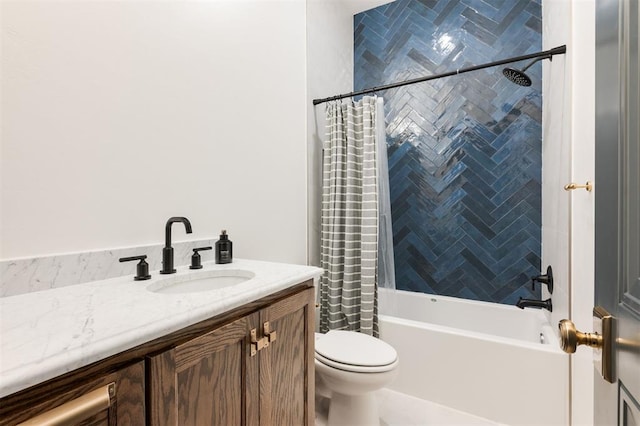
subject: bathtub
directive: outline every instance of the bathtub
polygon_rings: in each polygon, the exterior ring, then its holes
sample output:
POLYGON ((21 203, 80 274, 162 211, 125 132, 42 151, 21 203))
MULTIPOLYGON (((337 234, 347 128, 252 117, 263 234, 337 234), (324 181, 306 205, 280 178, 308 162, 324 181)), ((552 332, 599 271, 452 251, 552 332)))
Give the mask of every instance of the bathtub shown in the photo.
POLYGON ((512 306, 403 291, 390 292, 380 288, 381 309, 398 311, 399 315, 380 314, 380 338, 396 348, 400 358, 398 377, 387 388, 508 425, 569 425, 569 358, 560 348, 554 331, 542 311, 533 309, 522 310, 512 306))

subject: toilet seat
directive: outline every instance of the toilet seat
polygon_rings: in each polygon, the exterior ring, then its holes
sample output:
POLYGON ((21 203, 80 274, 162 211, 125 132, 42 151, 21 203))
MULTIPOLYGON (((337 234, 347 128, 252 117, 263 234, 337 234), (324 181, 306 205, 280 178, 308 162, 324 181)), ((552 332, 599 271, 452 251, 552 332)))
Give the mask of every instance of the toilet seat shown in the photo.
POLYGON ((382 373, 386 372, 391 371, 398 365, 398 360, 390 364, 382 366, 367 367, 347 364, 336 362, 324 357, 316 352, 315 356, 315 360, 320 363, 332 368, 348 372, 357 373, 382 373))
POLYGON ((380 339, 358 332, 339 330, 332 330, 316 341, 315 350, 315 360, 331 367, 346 371, 366 373, 375 373, 393 370, 398 362, 397 353, 393 347, 380 339))

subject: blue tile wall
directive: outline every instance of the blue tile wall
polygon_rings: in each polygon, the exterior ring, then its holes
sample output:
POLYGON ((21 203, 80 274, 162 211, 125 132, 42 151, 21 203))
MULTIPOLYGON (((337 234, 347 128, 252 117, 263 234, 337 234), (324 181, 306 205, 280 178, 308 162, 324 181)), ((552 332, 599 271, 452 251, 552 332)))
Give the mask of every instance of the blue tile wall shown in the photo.
MULTIPOLYGON (((407 290, 509 304, 515 303, 519 297, 540 297, 539 289, 531 291, 530 277, 541 271, 541 65, 539 61, 526 71, 534 82, 530 88, 519 87, 505 79, 499 67, 388 90, 379 94, 384 97, 390 177, 397 287, 407 290)), ((356 15, 354 19, 354 42, 355 54, 354 89, 358 90, 541 51, 541 5, 539 0, 397 0, 391 3, 356 15)), ((527 61, 509 66, 523 69, 527 61)))

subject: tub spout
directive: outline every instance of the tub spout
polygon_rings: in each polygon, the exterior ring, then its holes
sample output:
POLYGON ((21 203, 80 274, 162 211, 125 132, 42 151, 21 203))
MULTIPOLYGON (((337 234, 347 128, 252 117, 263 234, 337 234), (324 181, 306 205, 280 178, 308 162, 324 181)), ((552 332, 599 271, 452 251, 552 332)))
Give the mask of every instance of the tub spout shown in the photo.
POLYGON ((531 307, 542 308, 546 309, 551 312, 552 310, 552 303, 551 298, 544 300, 523 299, 521 296, 516 304, 517 308, 523 309, 526 307, 531 307))

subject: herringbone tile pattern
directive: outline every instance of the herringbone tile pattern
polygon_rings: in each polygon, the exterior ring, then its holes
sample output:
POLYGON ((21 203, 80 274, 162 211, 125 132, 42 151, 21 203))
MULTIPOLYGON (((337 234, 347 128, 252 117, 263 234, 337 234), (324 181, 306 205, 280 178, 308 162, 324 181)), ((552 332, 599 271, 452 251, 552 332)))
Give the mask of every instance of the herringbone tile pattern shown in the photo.
MULTIPOLYGON (((541 66, 539 62, 527 71, 534 83, 530 88, 518 87, 504 78, 499 67, 390 90, 384 92, 393 222, 397 287, 402 289, 511 304, 519 297, 539 297, 539 291, 531 292, 529 277, 541 270, 541 66)), ((520 55, 541 50, 541 6, 539 0, 398 0, 355 16, 355 62, 354 89, 358 90, 520 55)), ((513 64, 521 69, 526 63, 513 64)))

